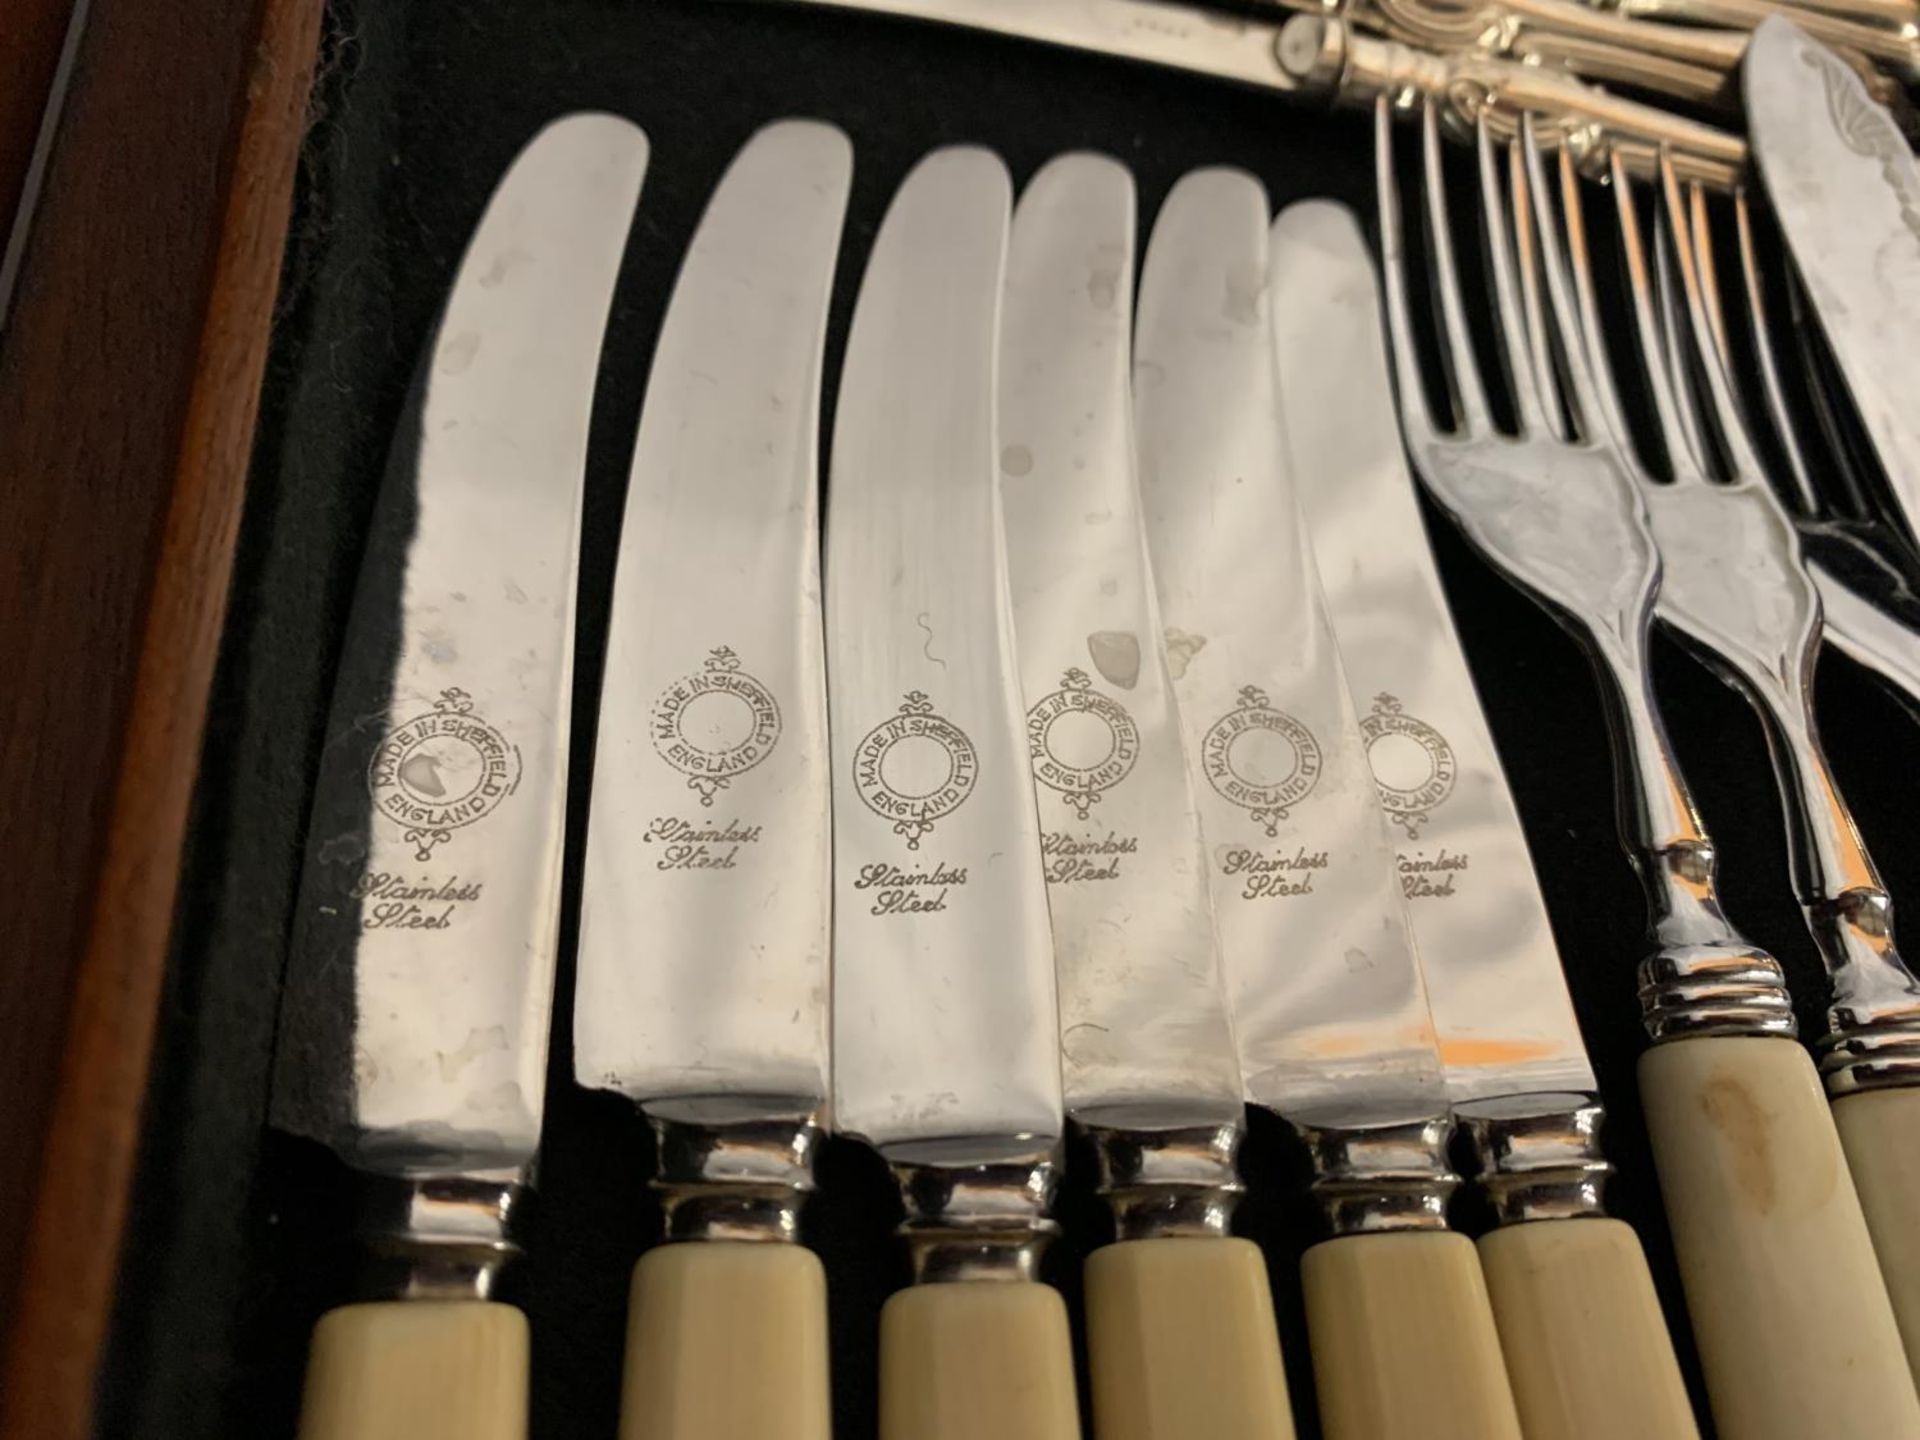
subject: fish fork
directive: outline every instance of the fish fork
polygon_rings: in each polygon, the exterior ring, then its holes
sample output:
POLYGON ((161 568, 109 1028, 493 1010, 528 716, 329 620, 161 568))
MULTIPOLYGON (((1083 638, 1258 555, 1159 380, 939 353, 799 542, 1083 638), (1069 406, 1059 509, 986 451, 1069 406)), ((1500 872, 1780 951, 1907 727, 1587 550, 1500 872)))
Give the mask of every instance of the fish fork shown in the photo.
MULTIPOLYGON (((1641 489, 1667 569, 1656 613, 1713 669, 1749 699, 1765 726, 1789 823, 1795 887, 1834 990, 1822 1064, 1841 1136, 1915 1373, 1920 1373, 1920 1252, 1907 1237, 1920 1202, 1920 989, 1895 946, 1893 906, 1826 761, 1813 704, 1812 679, 1821 626, 1821 597, 1801 558, 1800 538, 1763 477, 1763 465, 1733 390, 1706 195, 1661 166, 1654 292, 1650 293, 1633 186, 1623 169, 1612 178, 1635 319, 1662 443, 1669 454, 1672 484, 1659 484, 1639 462, 1622 426, 1615 435, 1641 489), (1690 361, 1703 386, 1685 383, 1690 361)), ((1596 313, 1584 249, 1575 246, 1573 263, 1586 317, 1596 313)), ((1569 208, 1569 230, 1577 229, 1577 193, 1569 208)))
MULTIPOLYGON (((1514 433, 1496 428, 1470 339, 1446 207, 1437 117, 1430 104, 1423 115, 1424 196, 1441 353, 1453 424, 1443 430, 1429 414, 1412 332, 1409 272, 1387 106, 1376 109, 1376 155, 1389 332, 1404 434, 1418 474, 1474 545, 1569 629, 1595 662, 1613 721, 1623 837, 1647 892, 1654 952, 1639 969, 1643 1016, 1654 1043, 1639 1072, 1660 1178, 1716 1420, 1723 1435, 1783 1440, 1814 1434, 1920 1434, 1920 1413, 1858 1200, 1809 1055, 1794 1042, 1791 1006, 1777 961, 1743 938, 1720 910, 1714 888, 1714 851, 1676 764, 1648 683, 1647 644, 1661 561, 1641 495, 1622 457, 1607 417, 1622 413, 1607 365, 1582 320, 1531 120, 1508 150, 1506 194, 1484 125, 1478 135, 1481 222, 1494 288, 1494 327, 1517 417, 1514 433)), ((1579 184, 1564 149, 1558 155, 1562 196, 1579 184)))

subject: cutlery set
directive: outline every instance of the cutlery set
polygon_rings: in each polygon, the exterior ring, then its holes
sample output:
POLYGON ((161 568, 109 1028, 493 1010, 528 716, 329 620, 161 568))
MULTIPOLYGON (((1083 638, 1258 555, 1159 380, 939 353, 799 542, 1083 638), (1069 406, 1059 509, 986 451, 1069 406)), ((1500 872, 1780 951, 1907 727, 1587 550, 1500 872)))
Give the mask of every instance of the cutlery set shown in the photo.
MULTIPOLYGON (((1020 192, 987 149, 936 149, 898 185, 860 277, 829 435, 821 433, 827 326, 855 157, 834 126, 781 120, 753 136, 713 191, 667 306, 634 445, 591 763, 572 1027, 575 1081, 632 1100, 652 1127, 664 1233, 633 1271, 620 1433, 677 1440, 830 1434, 827 1279, 800 1226, 827 1130, 870 1145, 898 1182, 909 1284, 880 1315, 880 1432, 888 1440, 1079 1435, 1067 1307, 1040 1274, 1070 1127, 1113 1222, 1085 1269, 1087 1387, 1100 1440, 1290 1440, 1295 1427, 1264 1254, 1231 1233, 1246 1105, 1276 1113, 1301 1141, 1325 1235, 1301 1264, 1318 1420, 1329 1437, 1691 1437, 1698 1433, 1638 1236, 1605 1213, 1601 1104, 1525 839, 1432 559, 1414 478, 1486 558, 1574 635, 1600 674, 1616 751, 1621 836, 1647 893, 1649 952, 1638 959, 1644 1106, 1718 1434, 1920 1437, 1920 988, 1896 949, 1892 905, 1822 753, 1810 682, 1822 634, 1920 705, 1918 431, 1896 380, 1920 297, 1920 182, 1902 134, 1860 79, 1894 34, 1859 0, 1821 12, 1831 52, 1776 18, 1723 54, 1722 31, 1669 25, 1720 99, 1740 55, 1769 206, 1747 187, 1745 142, 1568 78, 1472 52, 1489 88, 1463 110, 1459 53, 1421 55, 1422 8, 1352 5, 1275 26, 1140 0, 937 0, 932 17, 1284 87, 1342 52, 1342 94, 1375 107, 1379 250, 1339 204, 1273 206, 1249 174, 1203 168, 1178 181, 1141 237, 1128 169, 1092 152, 1055 157, 1020 192), (1755 706, 1773 754, 1804 917, 1828 970, 1830 1034, 1803 1048, 1782 970, 1718 905, 1714 848, 1667 738, 1646 660, 1654 618, 1755 706), (1476 1242, 1449 1223, 1463 1182, 1494 1222, 1476 1242), (1573 87, 1598 111, 1529 109, 1530 86, 1573 87), (1457 253, 1483 256, 1489 304, 1470 299, 1457 253), (1609 335, 1600 294, 1623 292, 1626 326, 1609 335)), ((311 1343, 303 1437, 523 1434, 529 1327, 495 1288, 519 1250, 537 1154, 559 932, 581 499, 595 372, 649 151, 628 121, 582 112, 549 124, 502 178, 463 258, 392 450, 337 680, 284 991, 271 1121, 330 1148, 359 1176, 371 1300, 326 1314, 311 1343)), ((1652 23, 1562 0, 1527 0, 1499 54, 1574 55, 1599 79, 1652 23)), ((1686 3, 1683 21, 1744 26, 1777 6, 1686 3)))

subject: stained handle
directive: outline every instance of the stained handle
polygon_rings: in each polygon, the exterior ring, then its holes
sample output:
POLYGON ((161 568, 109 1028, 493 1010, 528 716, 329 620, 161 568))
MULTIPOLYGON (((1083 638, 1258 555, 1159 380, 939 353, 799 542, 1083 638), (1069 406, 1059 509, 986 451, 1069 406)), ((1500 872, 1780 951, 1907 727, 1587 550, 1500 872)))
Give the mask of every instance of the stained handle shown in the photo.
POLYGON ((1231 1238, 1165 1238, 1126 1241, 1103 1248, 1090 1257, 1085 1270, 1088 1353, 1096 1440, 1186 1440, 1197 1435, 1216 1440, 1294 1440, 1294 1430, 1264 1257, 1252 1242, 1231 1238))
POLYGON ((1478 1247, 1508 1373, 1526 1440, 1697 1440, 1698 1431, 1642 1248, 1631 1227, 1615 1219, 1583 1218, 1535 1221, 1502 1227, 1481 1238, 1478 1247))
POLYGON ((1310 1342, 1323 1430, 1329 1440, 1519 1440, 1521 1432, 1482 1273, 1472 1241, 1453 1232, 1426 1231, 1353 1235, 1325 1242, 1308 1250, 1301 1264, 1310 1342))
POLYGON ((1886 1089, 1847 1096, 1833 1103, 1833 1114, 1903 1341, 1912 1375, 1920 1383, 1920 1089, 1886 1089))
POLYGON ((880 1336, 880 1440, 1079 1440, 1080 1432, 1067 1314, 1058 1293, 1036 1283, 982 1280, 921 1285, 894 1295, 882 1309, 880 1336))
POLYGON ((785 1440, 830 1440, 830 1409, 825 1276, 818 1258, 805 1248, 781 1243, 704 1241, 665 1245, 643 1255, 633 1272, 620 1424, 620 1440, 730 1440, 746 1436, 778 1436, 785 1440))
POLYGON ((528 1329, 524 1315, 512 1307, 492 1302, 413 1300, 351 1305, 327 1313, 316 1326, 310 1351, 299 1433, 300 1440, 525 1440, 527 1415, 528 1329))
POLYGON ((1920 1436, 1920 1405, 1831 1113, 1807 1053, 1789 1038, 1703 1037, 1655 1045, 1639 1063, 1643 1103, 1692 1323, 1719 1433, 1729 1440, 1804 1440, 1810 1436, 1920 1436))

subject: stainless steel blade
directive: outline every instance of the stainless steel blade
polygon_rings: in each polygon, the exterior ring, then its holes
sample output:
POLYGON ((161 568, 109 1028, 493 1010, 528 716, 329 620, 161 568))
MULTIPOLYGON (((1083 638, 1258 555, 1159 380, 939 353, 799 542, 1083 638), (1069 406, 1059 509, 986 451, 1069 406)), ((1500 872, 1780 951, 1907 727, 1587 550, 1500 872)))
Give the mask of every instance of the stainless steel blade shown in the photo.
POLYGON ((590 113, 557 120, 528 145, 497 188, 464 257, 387 475, 350 625, 316 795, 279 1035, 272 1119, 282 1129, 322 1140, 360 1168, 393 1176, 524 1170, 538 1145, 558 918, 580 501, 591 401, 601 339, 647 156, 645 136, 625 120, 590 113))
POLYGON ((582 1084, 623 1091, 659 1118, 715 1122, 747 1109, 816 1112, 826 1103, 829 885, 828 769, 816 503, 819 399, 828 302, 851 173, 851 145, 833 126, 788 120, 762 129, 737 156, 714 194, 684 260, 653 362, 633 463, 608 642, 585 867, 575 1019, 576 1074, 582 1084))
POLYGON ((1386 362, 1378 288, 1367 245, 1350 210, 1313 200, 1289 207, 1272 227, 1270 286, 1280 401, 1289 456, 1343 663, 1357 701, 1369 707, 1359 724, 1398 851, 1398 872, 1417 941, 1451 1098, 1457 1102, 1540 1092, 1591 1092, 1596 1088, 1519 821, 1440 587, 1401 445, 1386 362))
POLYGON ((876 238, 853 319, 836 413, 826 552, 828 662, 835 840, 834 1053, 836 1125, 900 1160, 961 1163, 1048 1148, 1062 1129, 1053 957, 1010 616, 997 480, 994 380, 1011 185, 998 158, 978 148, 951 148, 930 154, 901 185, 876 238))
POLYGON ((1881 460, 1910 535, 1920 536, 1920 423, 1913 404, 1913 337, 1920 332, 1920 169, 1899 130, 1845 62, 1777 15, 1757 28, 1743 64, 1743 81, 1755 158, 1824 331, 1881 460))
POLYGON ((1383 821, 1289 479, 1276 400, 1267 288, 1268 206, 1259 182, 1241 172, 1215 169, 1191 173, 1174 187, 1157 221, 1146 258, 1135 344, 1135 397, 1142 494, 1175 688, 1194 764, 1236 1036, 1249 1099, 1307 1124, 1346 1126, 1438 1115, 1447 1108, 1431 1022, 1383 821))
POLYGON ((1236 1121, 1242 1101, 1218 963, 1198 817, 1163 652, 1134 474, 1130 395, 1130 338, 1135 218, 1133 181, 1124 167, 1102 155, 1076 154, 1057 159, 1036 174, 1016 209, 1008 265, 1000 361, 1000 471, 1014 614, 1056 949, 1065 1091, 1069 1113, 1084 1123, 1135 1128, 1236 1121))
POLYGON ((799 0, 826 8, 864 11, 988 31, 1035 42, 1127 59, 1278 91, 1294 92, 1300 85, 1280 64, 1277 55, 1280 26, 1272 22, 1217 12, 1168 0, 799 0))

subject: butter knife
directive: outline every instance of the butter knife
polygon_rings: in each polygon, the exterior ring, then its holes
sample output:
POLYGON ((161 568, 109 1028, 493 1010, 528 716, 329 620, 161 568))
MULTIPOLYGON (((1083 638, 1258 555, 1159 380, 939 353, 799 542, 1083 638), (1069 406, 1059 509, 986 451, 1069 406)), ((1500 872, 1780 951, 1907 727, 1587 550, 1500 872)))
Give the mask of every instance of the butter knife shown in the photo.
POLYGON ((982 149, 957 146, 928 155, 900 186, 878 231, 856 303, 835 418, 825 566, 834 835, 833 1047, 835 1128, 875 1147, 901 1185, 914 1286, 888 1300, 881 1317, 879 1403, 881 1440, 978 1434, 1001 1440, 1070 1440, 1080 1434, 1066 1314, 1058 1293, 1035 1280, 1039 1252, 1057 1227, 1048 1216, 1063 1125, 1052 941, 1013 636, 999 498, 995 371, 1012 187, 999 159, 982 149))
POLYGON ((539 1142, 560 895, 579 517, 591 400, 604 325, 648 155, 645 137, 627 121, 584 113, 555 121, 527 146, 501 181, 467 249, 391 459, 363 564, 318 777, 275 1061, 271 1124, 328 1145, 365 1180, 361 1226, 380 1300, 335 1309, 320 1320, 311 1347, 301 1430, 302 1440, 507 1440, 525 1433, 528 1333, 520 1311, 490 1299, 499 1270, 519 1251, 515 1230, 539 1142))
POLYGON ((647 1252, 634 1271, 621 1433, 656 1440, 709 1440, 774 1432, 800 1440, 829 1435, 825 1276, 816 1257, 794 1244, 827 1095, 829 864, 828 768, 816 502, 821 375, 827 308, 851 174, 851 145, 833 126, 795 119, 766 126, 738 154, 715 191, 683 262, 653 361, 631 474, 612 607, 587 840, 574 1023, 576 1079, 636 1100, 656 1131, 657 1175, 670 1243, 647 1252))
POLYGON ((1215 169, 1190 173, 1171 191, 1153 230, 1143 275, 1135 345, 1135 405, 1143 506, 1174 685, 1193 767, 1242 1076, 1249 1101, 1280 1113, 1306 1141, 1333 1237, 1307 1251, 1302 1270, 1321 1419, 1334 1440, 1519 1436, 1519 1427, 1481 1271, 1469 1239, 1446 1229, 1450 1119, 1441 1064, 1385 828, 1288 473, 1276 397, 1268 292, 1269 205, 1259 182, 1242 172, 1215 169))

